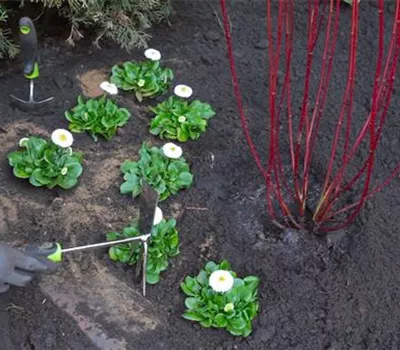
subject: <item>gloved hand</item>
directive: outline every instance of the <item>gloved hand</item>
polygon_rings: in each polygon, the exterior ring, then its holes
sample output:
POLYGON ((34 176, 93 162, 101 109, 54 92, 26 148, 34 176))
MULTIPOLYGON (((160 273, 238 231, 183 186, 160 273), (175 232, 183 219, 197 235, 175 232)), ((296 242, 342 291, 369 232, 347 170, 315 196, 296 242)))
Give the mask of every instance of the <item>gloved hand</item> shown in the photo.
POLYGON ((45 261, 27 254, 20 250, 12 248, 5 244, 0 243, 0 293, 7 291, 11 285, 20 286, 24 286, 32 280, 36 273, 42 273, 51 269, 51 265, 45 261))

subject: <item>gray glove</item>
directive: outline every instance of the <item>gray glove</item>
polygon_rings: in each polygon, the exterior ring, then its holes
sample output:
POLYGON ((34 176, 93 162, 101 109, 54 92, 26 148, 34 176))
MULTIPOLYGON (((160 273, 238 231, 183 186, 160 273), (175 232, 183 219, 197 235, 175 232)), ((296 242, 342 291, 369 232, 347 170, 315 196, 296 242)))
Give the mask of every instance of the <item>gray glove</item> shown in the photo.
POLYGON ((50 267, 50 265, 36 257, 28 255, 20 250, 12 248, 5 244, 0 243, 0 293, 6 292, 9 289, 10 285, 19 286, 24 286, 32 280, 36 273, 42 273, 48 271, 50 267))

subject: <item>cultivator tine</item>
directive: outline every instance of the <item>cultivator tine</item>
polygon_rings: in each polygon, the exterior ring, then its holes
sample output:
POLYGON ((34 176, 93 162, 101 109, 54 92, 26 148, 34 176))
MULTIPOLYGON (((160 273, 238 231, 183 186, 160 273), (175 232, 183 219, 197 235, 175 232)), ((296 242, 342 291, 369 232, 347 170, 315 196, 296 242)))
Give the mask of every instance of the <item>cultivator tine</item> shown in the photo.
POLYGON ((143 243, 144 250, 143 253, 143 261, 142 284, 142 288, 143 296, 146 296, 146 291, 147 273, 147 266, 148 248, 148 243, 146 239, 143 243))
POLYGON ((143 244, 142 244, 140 248, 139 254, 139 258, 136 265, 135 272, 135 280, 138 281, 139 279, 140 274, 142 266, 142 264, 140 262, 143 255, 143 249, 144 251, 143 244))
POLYGON ((142 270, 142 287, 143 295, 146 296, 147 267, 148 253, 148 243, 151 237, 151 232, 152 232, 156 208, 158 203, 158 193, 148 184, 144 181, 142 188, 142 193, 140 199, 140 211, 139 230, 142 235, 142 246, 139 254, 139 258, 137 262, 136 271, 136 279, 138 279, 141 268, 142 270), (142 260, 142 264, 140 263, 142 260))

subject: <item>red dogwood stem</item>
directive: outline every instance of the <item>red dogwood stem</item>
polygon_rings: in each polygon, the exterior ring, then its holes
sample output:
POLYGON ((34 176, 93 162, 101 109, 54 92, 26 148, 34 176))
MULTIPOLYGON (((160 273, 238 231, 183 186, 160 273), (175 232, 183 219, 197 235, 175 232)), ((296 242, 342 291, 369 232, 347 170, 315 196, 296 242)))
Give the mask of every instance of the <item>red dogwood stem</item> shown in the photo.
MULTIPOLYGON (((309 191, 309 177, 321 121, 327 98, 328 85, 331 76, 338 34, 341 0, 322 0, 322 12, 319 0, 308 0, 306 59, 303 92, 298 120, 294 120, 290 74, 293 52, 294 30, 294 0, 273 2, 266 0, 269 71, 268 79, 269 125, 268 158, 265 168, 249 131, 247 118, 244 111, 242 96, 239 86, 232 46, 231 30, 225 0, 220 0, 226 41, 234 91, 243 130, 252 155, 266 183, 267 201, 268 212, 275 223, 282 227, 277 221, 276 209, 279 208, 285 220, 285 225, 300 228, 304 227, 306 223, 296 220, 305 216, 309 191), (319 33, 325 21, 326 23, 318 85, 313 106, 311 106, 311 76, 319 33), (286 106, 289 149, 292 189, 287 180, 283 162, 284 157, 280 142, 282 130, 282 114, 286 106), (276 33, 273 29, 272 10, 273 5, 278 7, 276 33), (299 206, 299 212, 296 218, 290 210, 289 198, 299 206), (279 69, 281 65, 285 68, 283 83, 279 88, 279 69)), ((359 1, 354 1, 352 7, 348 71, 345 89, 338 115, 321 195, 317 208, 313 214, 314 229, 321 231, 333 231, 347 226, 353 221, 365 202, 387 185, 400 171, 400 163, 380 185, 373 187, 371 183, 377 147, 382 137, 383 129, 392 95, 398 61, 400 57, 400 1, 396 2, 395 20, 385 65, 383 61, 384 51, 384 0, 377 0, 379 17, 378 50, 371 100, 371 111, 358 133, 353 143, 350 142, 355 84, 359 19, 359 1), (347 182, 345 178, 360 146, 367 141, 369 145, 369 153, 366 159, 347 182), (363 181, 360 197, 353 203, 337 208, 341 196, 355 186, 359 181, 363 181), (338 145, 343 138, 343 146, 338 145)))

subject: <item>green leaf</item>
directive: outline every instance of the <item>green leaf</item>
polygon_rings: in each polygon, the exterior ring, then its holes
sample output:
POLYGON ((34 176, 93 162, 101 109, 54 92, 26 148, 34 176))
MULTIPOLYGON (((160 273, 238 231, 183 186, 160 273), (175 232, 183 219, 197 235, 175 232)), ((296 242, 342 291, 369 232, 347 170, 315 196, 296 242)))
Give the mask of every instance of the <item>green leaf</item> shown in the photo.
POLYGON ((13 172, 16 177, 21 178, 29 178, 31 174, 31 172, 27 172, 26 169, 27 168, 20 168, 19 166, 15 166, 13 172))
POLYGON ((108 254, 111 260, 116 261, 120 260, 119 259, 118 252, 116 250, 117 248, 115 246, 110 248, 108 254))
POLYGON ((137 189, 138 185, 133 182, 125 181, 120 187, 120 193, 123 194, 128 194, 134 192, 135 192, 139 189, 137 189))
POLYGON ((145 181, 153 187, 159 194, 160 201, 164 200, 172 194, 176 193, 180 190, 189 187, 193 181, 193 176, 190 172, 189 166, 182 157, 178 160, 166 158, 160 148, 156 147, 151 147, 145 141, 139 151, 140 159, 136 162, 125 161, 120 168, 124 174, 125 183, 121 186, 121 193, 132 193, 134 197, 140 194, 141 190, 141 184, 145 181))
MULTIPOLYGON (((147 283, 152 284, 158 283, 160 280, 160 273, 168 268, 171 250, 170 249, 171 240, 173 243, 178 234, 175 228, 177 222, 173 219, 168 220, 164 219, 162 222, 153 228, 152 233, 153 238, 150 241, 148 249, 147 274, 147 283)), ((134 242, 126 244, 119 245, 111 253, 114 260, 131 264, 136 263, 139 259, 139 252, 142 244, 138 242, 134 242), (132 254, 133 254, 133 258, 131 259, 132 254)), ((124 238, 136 237, 140 235, 138 224, 134 224, 125 227, 121 234, 114 232, 107 234, 107 240, 123 239, 124 238)))
POLYGON ((40 187, 44 185, 43 184, 37 180, 37 178, 33 176, 32 175, 29 179, 30 183, 34 186, 36 187, 40 187))
POLYGON ((73 187, 77 184, 77 179, 75 178, 66 178, 62 180, 57 184, 62 188, 65 189, 69 189, 73 187))
POLYGON ((247 286, 240 286, 242 287, 238 287, 237 291, 240 299, 246 302, 248 302, 251 300, 252 296, 252 291, 251 289, 246 287, 247 286))
POLYGON ((179 186, 190 186, 193 180, 193 176, 191 173, 185 172, 183 172, 179 174, 177 182, 179 186))
POLYGON ((185 142, 191 139, 198 139, 202 133, 206 130, 209 119, 215 115, 215 113, 210 105, 197 100, 189 104, 184 100, 176 96, 172 96, 159 104, 151 110, 155 115, 150 124, 150 132, 153 134, 158 135, 162 138, 177 139, 181 142, 185 142))
POLYGON ((204 269, 200 271, 196 277, 187 276, 181 286, 182 290, 190 297, 185 300, 185 305, 187 309, 186 313, 194 313, 194 319, 199 322, 204 327, 226 328, 232 335, 246 337, 252 333, 251 321, 256 315, 258 311, 258 302, 256 299, 256 289, 250 288, 256 283, 258 283, 258 277, 250 276, 245 277, 246 283, 242 279, 236 278, 236 273, 230 270, 230 265, 225 259, 218 264, 211 261, 207 262, 204 269), (228 270, 235 278, 235 283, 239 286, 235 286, 228 292, 223 294, 214 292, 208 285, 208 279, 211 273, 219 269, 228 270))
POLYGON ((67 176, 74 179, 78 177, 82 174, 83 169, 81 164, 78 162, 72 161, 65 163, 65 167, 69 170, 67 170, 67 176))
POLYGON ((258 288, 259 284, 260 281, 258 277, 254 276, 248 276, 243 279, 243 280, 246 285, 247 286, 252 290, 254 290, 258 288))
POLYGON ((249 322, 246 327, 242 330, 242 335, 243 337, 247 337, 251 334, 252 330, 250 322, 249 322))
POLYGON ((139 170, 139 167, 137 162, 134 162, 126 160, 126 161, 123 162, 121 166, 121 170, 124 174, 129 172, 134 173, 136 174, 139 170))
POLYGON ((227 328, 230 333, 235 336, 242 336, 243 332, 243 330, 241 329, 236 329, 232 327, 229 326, 229 323, 227 328))
POLYGON ((13 152, 9 153, 7 157, 8 157, 9 163, 12 166, 16 166, 16 164, 23 163, 24 161, 24 155, 26 154, 26 150, 25 152, 21 151, 15 151, 17 152, 13 152))
POLYGON ((196 293, 199 293, 201 289, 200 286, 195 278, 188 276, 185 279, 184 283, 189 290, 196 295, 196 293))
POLYGON ((136 91, 135 94, 136 97, 139 102, 142 102, 143 100, 143 95, 138 91, 136 91))
POLYGON ((223 260, 223 262, 222 260, 219 266, 220 269, 225 270, 231 270, 231 267, 228 261, 227 260, 223 260))
POLYGON ((226 327, 228 323, 228 321, 224 314, 217 314, 214 320, 217 327, 222 328, 226 327))
POLYGON ((181 283, 180 286, 183 292, 188 296, 197 296, 197 294, 190 289, 185 283, 181 283))
POLYGON ((128 121, 130 117, 129 111, 124 108, 119 108, 114 102, 103 95, 103 96, 93 99, 84 100, 81 96, 78 99, 78 104, 64 115, 70 123, 68 127, 72 132, 80 132, 87 131, 96 142, 99 135, 103 136, 107 141, 115 135, 117 128, 125 125, 128 121))
POLYGON ((120 236, 121 235, 117 232, 110 232, 106 234, 106 237, 107 241, 112 241, 117 240, 120 236))
POLYGON ((158 283, 160 279, 160 275, 158 274, 147 273, 146 279, 148 284, 154 284, 158 283))
POLYGON ((229 327, 233 329, 240 330, 244 329, 246 327, 247 323, 243 317, 240 316, 229 320, 229 327))
POLYGON ((47 185, 51 183, 52 181, 52 180, 46 177, 42 169, 38 168, 36 169, 35 169, 31 175, 31 178, 34 178, 34 182, 35 182, 39 183, 43 185, 47 185))
POLYGON ((204 286, 208 285, 208 276, 206 271, 205 270, 201 270, 199 274, 197 276, 197 280, 200 284, 204 286))
POLYGON ((179 128, 177 131, 177 137, 180 142, 184 142, 188 141, 190 135, 188 131, 184 130, 179 128))
POLYGON ((212 261, 208 262, 205 266, 205 271, 209 273, 210 274, 218 269, 218 265, 215 262, 212 261))
POLYGON ((204 321, 200 321, 200 323, 203 327, 207 328, 210 328, 212 324, 213 323, 211 318, 209 318, 207 319, 202 320, 204 321))
POLYGON ((8 154, 9 164, 14 167, 13 171, 15 176, 21 178, 29 178, 30 183, 35 187, 46 186, 51 189, 56 186, 66 189, 73 187, 77 184, 77 180, 82 172, 82 155, 75 152, 70 153, 70 151, 62 148, 44 139, 36 137, 30 137, 26 142, 24 148, 19 151, 8 154))
POLYGON ((33 159, 38 160, 42 158, 43 156, 44 151, 48 145, 48 142, 44 139, 36 137, 30 137, 28 141, 27 142, 27 147, 26 145, 27 152, 30 158, 33 159))
POLYGON ((192 311, 187 311, 181 316, 186 319, 192 321, 201 321, 203 320, 203 316, 200 314, 196 312, 192 311))
POLYGON ((192 310, 196 309, 201 308, 202 304, 202 302, 197 298, 190 297, 185 299, 185 305, 188 309, 192 310))

